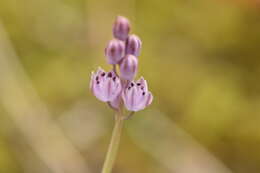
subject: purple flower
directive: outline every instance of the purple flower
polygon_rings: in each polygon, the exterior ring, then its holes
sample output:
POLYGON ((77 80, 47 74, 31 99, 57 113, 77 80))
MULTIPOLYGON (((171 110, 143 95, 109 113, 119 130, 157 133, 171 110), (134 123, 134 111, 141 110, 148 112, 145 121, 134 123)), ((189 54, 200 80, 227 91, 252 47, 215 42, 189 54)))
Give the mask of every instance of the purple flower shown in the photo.
POLYGON ((122 16, 118 16, 114 24, 113 29, 113 33, 114 37, 120 40, 125 41, 127 39, 130 29, 130 25, 128 19, 122 16))
POLYGON ((90 87, 93 94, 100 100, 104 102, 107 102, 109 106, 119 112, 123 111, 123 106, 128 110, 134 112, 141 110, 151 104, 153 97, 150 91, 148 91, 147 83, 142 76, 138 81, 134 82, 134 79, 137 73, 138 67, 138 60, 137 56, 139 56, 142 43, 139 37, 133 34, 129 35, 130 25, 128 19, 122 16, 118 16, 115 22, 113 27, 113 31, 114 39, 109 42, 105 50, 105 55, 107 59, 108 64, 112 64, 112 71, 106 72, 100 68, 96 72, 92 72, 90 87), (119 69, 119 73, 118 74, 117 69, 119 69))
POLYGON ((107 46, 105 50, 105 54, 107 58, 108 63, 111 64, 118 64, 120 60, 124 57, 125 51, 125 46, 124 42, 117 39, 114 39, 110 41, 107 46))
POLYGON ((132 55, 126 55, 123 59, 121 63, 120 64, 120 75, 123 79, 131 81, 133 80, 137 72, 138 61, 136 57, 132 55))
POLYGON ((152 93, 148 91, 147 83, 142 76, 138 81, 129 83, 128 87, 122 92, 122 97, 126 108, 130 111, 135 111, 135 112, 143 109, 149 105, 150 105, 153 99, 152 93))
POLYGON ((137 57, 138 56, 139 56, 140 51, 142 42, 141 41, 139 37, 133 34, 131 35, 127 38, 126 45, 126 54, 131 54, 137 57))
POLYGON ((94 95, 100 100, 104 102, 112 101, 116 99, 117 96, 121 93, 122 87, 120 79, 119 79, 113 71, 109 72, 105 72, 103 69, 99 68, 96 73, 92 72, 91 80, 90 84, 90 88, 94 95))

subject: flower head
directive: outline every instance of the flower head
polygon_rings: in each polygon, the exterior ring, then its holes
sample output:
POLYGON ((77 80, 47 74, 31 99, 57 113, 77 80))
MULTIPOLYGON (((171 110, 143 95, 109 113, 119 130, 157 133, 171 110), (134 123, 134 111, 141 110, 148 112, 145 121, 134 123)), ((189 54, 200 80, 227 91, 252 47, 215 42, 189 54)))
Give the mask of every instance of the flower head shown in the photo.
POLYGON ((119 79, 113 71, 107 72, 106 73, 103 69, 99 68, 96 73, 92 73, 90 85, 90 88, 94 95, 100 100, 104 102, 112 101, 116 99, 117 96, 121 93, 122 87, 120 79, 119 79))
POLYGON ((122 112, 123 106, 128 110, 131 111, 130 116, 134 112, 141 110, 151 104, 153 97, 151 93, 148 89, 146 80, 142 77, 134 83, 134 79, 137 73, 138 67, 138 60, 137 56, 139 56, 142 42, 139 37, 133 34, 129 35, 130 25, 128 19, 122 16, 118 16, 114 24, 113 29, 113 34, 114 38, 108 44, 105 50, 105 55, 107 59, 108 64, 112 64, 112 71, 106 72, 100 68, 94 73, 93 71, 91 78, 90 87, 93 94, 100 100, 104 102, 107 102, 110 107, 117 111, 122 112), (117 73, 117 69, 119 69, 120 73, 117 73))
POLYGON ((138 81, 134 82, 131 82, 128 86, 122 93, 122 97, 126 108, 130 111, 135 111, 135 112, 143 109, 149 105, 150 105, 153 99, 152 93, 148 91, 147 83, 142 76, 138 81))

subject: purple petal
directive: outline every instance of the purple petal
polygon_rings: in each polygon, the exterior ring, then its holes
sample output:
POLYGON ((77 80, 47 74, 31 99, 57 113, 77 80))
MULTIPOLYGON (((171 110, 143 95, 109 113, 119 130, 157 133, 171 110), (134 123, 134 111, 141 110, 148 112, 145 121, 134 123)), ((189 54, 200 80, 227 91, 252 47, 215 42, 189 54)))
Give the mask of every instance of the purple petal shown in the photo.
POLYGON ((112 107, 116 109, 119 109, 120 104, 121 100, 121 96, 119 94, 115 99, 109 102, 112 107))
POLYGON ((147 92, 148 90, 148 88, 146 80, 142 77, 138 80, 137 81, 136 83, 138 83, 136 84, 140 83, 140 87, 143 91, 147 92))
POLYGON ((148 94, 148 96, 145 106, 149 106, 151 104, 153 100, 153 96, 150 91, 148 94))

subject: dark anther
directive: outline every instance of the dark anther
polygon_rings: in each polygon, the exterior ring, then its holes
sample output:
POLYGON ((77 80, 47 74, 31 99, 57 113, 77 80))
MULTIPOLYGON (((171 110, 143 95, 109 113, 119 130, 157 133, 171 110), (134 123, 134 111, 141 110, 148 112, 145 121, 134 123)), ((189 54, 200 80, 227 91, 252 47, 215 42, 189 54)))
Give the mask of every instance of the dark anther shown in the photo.
POLYGON ((128 90, 132 89, 130 88, 132 87, 128 87, 128 90))
POLYGON ((112 77, 112 73, 110 71, 107 76, 111 78, 112 77))
POLYGON ((142 91, 144 88, 142 85, 141 87, 142 91))
POLYGON ((101 75, 101 76, 105 76, 105 72, 104 71, 101 75))
POLYGON ((137 83, 137 86, 140 86, 141 84, 142 83, 137 83))
POLYGON ((131 83, 132 88, 134 85, 134 83, 131 83))
POLYGON ((96 78, 97 82, 99 79, 98 75, 96 78))
POLYGON ((143 92, 142 95, 145 95, 145 92, 143 92))
POLYGON ((113 47, 111 49, 111 54, 115 54, 116 49, 117 48, 113 47))
POLYGON ((97 81, 97 85, 98 84, 101 82, 97 81))
POLYGON ((113 81, 117 80, 116 79, 115 75, 113 78, 113 81))

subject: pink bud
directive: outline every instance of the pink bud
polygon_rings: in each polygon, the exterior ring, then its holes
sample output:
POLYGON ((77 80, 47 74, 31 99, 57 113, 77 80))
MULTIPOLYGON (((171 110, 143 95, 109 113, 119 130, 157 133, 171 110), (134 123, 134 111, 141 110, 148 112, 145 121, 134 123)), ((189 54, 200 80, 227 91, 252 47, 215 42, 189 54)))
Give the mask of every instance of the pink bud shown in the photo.
POLYGON ((131 54, 137 57, 138 56, 139 56, 140 51, 141 47, 141 43, 142 45, 140 38, 137 36, 133 34, 134 35, 130 35, 127 39, 126 44, 126 54, 131 54))
POLYGON ((104 102, 112 101, 116 99, 117 96, 121 93, 122 87, 120 79, 117 77, 113 71, 109 72, 105 72, 103 69, 99 68, 97 72, 95 73, 92 72, 91 80, 90 84, 90 88, 93 94, 100 100, 104 102))
POLYGON ((151 92, 148 91, 147 82, 142 78, 135 82, 131 82, 128 86, 122 93, 122 97, 126 108, 130 111, 135 111, 135 112, 143 109, 152 103, 153 97, 151 93, 151 92))
POLYGON ((105 50, 105 54, 107 58, 108 63, 111 64, 118 64, 121 59, 123 58, 125 49, 125 45, 124 42, 116 39, 114 39, 110 41, 107 46, 105 50))
POLYGON ((120 75, 123 79, 131 81, 132 80, 133 80, 137 72, 138 61, 136 57, 132 55, 126 55, 123 59, 120 64, 120 75))
POLYGON ((130 29, 130 25, 128 19, 122 16, 118 16, 114 24, 113 29, 113 33, 114 37, 123 41, 125 41, 127 39, 130 29))

